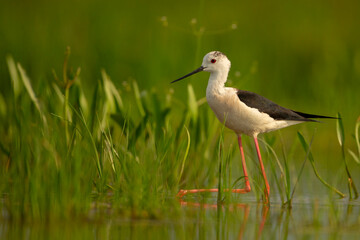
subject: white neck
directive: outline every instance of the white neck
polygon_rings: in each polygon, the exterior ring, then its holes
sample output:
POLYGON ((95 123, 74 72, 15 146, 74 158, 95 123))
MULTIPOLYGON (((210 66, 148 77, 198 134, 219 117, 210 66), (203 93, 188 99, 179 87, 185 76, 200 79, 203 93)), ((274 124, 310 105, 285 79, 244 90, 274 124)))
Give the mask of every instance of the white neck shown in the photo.
POLYGON ((211 72, 207 87, 206 94, 207 96, 213 94, 220 94, 224 93, 224 86, 227 80, 228 72, 229 71, 218 71, 214 72, 211 72))

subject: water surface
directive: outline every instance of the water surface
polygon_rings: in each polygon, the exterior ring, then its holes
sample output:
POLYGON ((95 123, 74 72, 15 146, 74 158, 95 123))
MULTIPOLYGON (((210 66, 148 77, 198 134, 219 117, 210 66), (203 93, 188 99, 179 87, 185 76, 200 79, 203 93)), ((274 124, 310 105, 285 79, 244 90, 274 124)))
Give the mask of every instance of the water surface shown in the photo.
MULTIPOLYGON (((203 199, 191 198, 178 202, 178 209, 163 216, 155 217, 125 217, 109 209, 92 209, 87 217, 56 221, 50 221, 44 224, 32 223, 16 224, 7 219, 0 222, 0 239, 360 239, 360 201, 349 201, 345 199, 330 201, 326 199, 299 198, 294 200, 291 208, 282 206, 280 201, 273 200, 269 206, 259 202, 254 198, 250 197, 224 204, 216 204, 216 197, 203 199)), ((6 215, 7 211, 3 210, 2 215, 6 215)))

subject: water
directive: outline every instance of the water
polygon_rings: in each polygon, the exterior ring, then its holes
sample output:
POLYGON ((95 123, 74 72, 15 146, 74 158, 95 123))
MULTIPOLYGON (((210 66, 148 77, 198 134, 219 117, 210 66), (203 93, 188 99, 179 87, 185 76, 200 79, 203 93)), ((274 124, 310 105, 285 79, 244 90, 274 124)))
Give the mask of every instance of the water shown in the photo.
MULTIPOLYGON (((309 198, 295 199, 291 208, 282 207, 281 203, 273 200, 269 206, 259 203, 255 198, 242 198, 241 202, 216 205, 216 198, 208 198, 201 202, 190 199, 186 202, 178 202, 178 209, 174 214, 171 210, 167 215, 155 219, 147 218, 125 218, 111 209, 103 210, 93 209, 87 217, 71 219, 64 221, 50 221, 42 224, 32 223, 15 224, 8 220, 1 220, 0 225, 0 239, 360 239, 360 201, 336 200, 331 202, 326 199, 313 199, 309 198)), ((6 211, 2 211, 2 217, 6 215, 6 211)))

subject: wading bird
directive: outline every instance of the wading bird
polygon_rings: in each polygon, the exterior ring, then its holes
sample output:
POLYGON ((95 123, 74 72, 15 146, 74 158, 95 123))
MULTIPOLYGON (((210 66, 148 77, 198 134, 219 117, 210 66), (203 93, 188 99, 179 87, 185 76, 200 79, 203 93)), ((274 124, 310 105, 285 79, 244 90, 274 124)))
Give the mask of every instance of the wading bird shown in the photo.
MULTIPOLYGON (((317 122, 311 118, 333 118, 331 117, 309 114, 295 111, 282 107, 260 95, 251 92, 228 87, 225 87, 231 64, 226 55, 218 51, 213 51, 205 55, 201 66, 192 72, 170 83, 174 83, 201 71, 211 72, 206 91, 206 98, 208 103, 220 122, 224 123, 226 127, 232 130, 237 134, 245 182, 245 188, 227 190, 236 193, 247 193, 251 191, 246 165, 242 143, 241 136, 243 134, 253 137, 261 170, 265 184, 265 197, 267 200, 270 193, 270 187, 266 176, 257 138, 258 134, 272 131, 303 122, 317 122)), ((218 189, 192 189, 188 190, 180 190, 177 196, 181 197, 189 193, 206 192, 218 192, 218 189)))

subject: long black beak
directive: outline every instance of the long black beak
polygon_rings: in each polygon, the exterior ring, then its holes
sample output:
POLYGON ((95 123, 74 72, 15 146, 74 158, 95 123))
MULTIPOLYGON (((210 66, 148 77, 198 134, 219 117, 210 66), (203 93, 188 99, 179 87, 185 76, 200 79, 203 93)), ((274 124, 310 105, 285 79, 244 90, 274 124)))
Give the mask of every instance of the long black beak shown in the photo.
POLYGON ((199 72, 203 71, 203 70, 206 68, 202 66, 200 67, 199 68, 184 76, 171 82, 172 83, 179 81, 192 75, 199 72))

